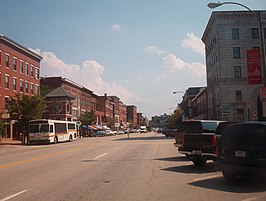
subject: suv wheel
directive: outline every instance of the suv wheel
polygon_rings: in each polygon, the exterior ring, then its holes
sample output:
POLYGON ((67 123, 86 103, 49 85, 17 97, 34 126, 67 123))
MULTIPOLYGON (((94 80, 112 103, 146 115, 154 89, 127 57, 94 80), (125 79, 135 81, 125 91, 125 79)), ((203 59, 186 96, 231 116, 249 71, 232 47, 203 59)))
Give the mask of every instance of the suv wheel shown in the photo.
POLYGON ((227 181, 232 182, 236 180, 236 174, 228 171, 222 171, 223 176, 227 181))
POLYGON ((195 164, 193 165, 200 167, 205 165, 207 160, 202 158, 195 158, 191 161, 195 164))

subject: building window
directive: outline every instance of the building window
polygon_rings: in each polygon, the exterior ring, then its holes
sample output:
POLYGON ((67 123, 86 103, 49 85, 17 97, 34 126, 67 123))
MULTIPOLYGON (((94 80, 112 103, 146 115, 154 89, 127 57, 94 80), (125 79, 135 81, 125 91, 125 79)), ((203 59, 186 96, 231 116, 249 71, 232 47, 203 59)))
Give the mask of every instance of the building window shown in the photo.
POLYGON ((20 80, 20 92, 23 92, 23 82, 24 81, 20 80))
POLYGON ((1 65, 2 61, 1 63, 2 59, 1 56, 2 54, 1 53, 3 52, 0 51, 0 67, 1 65))
POLYGON ((13 70, 16 71, 17 69, 17 59, 15 58, 13 58, 13 70))
POLYGON ((23 61, 20 61, 20 73, 23 74, 23 69, 24 71, 23 66, 23 61))
POLYGON ((33 87, 34 87, 32 83, 31 84, 30 86, 31 94, 33 94, 33 87))
POLYGON ((9 66, 9 55, 6 54, 5 57, 5 64, 8 69, 9 66))
POLYGON ((28 93, 28 82, 25 82, 25 93, 28 93))
POLYGON ((241 78, 242 76, 241 70, 241 66, 234 66, 234 77, 237 78, 241 78))
POLYGON ((233 28, 232 31, 232 39, 239 39, 239 29, 237 28, 233 28))
POLYGON ((31 77, 33 77, 33 73, 34 75, 33 70, 33 66, 31 66, 30 69, 30 73, 31 77))
POLYGON ((35 68, 35 78, 38 79, 39 79, 39 69, 37 68, 35 68))
POLYGON ((29 75, 29 64, 26 63, 25 66, 25 74, 28 75, 29 75))
POLYGON ((251 29, 252 39, 259 39, 259 33, 258 28, 253 28, 251 29))
POLYGON ((233 58, 240 58, 240 47, 233 47, 233 58))
POLYGON ((9 76, 7 74, 5 77, 5 88, 8 89, 9 89, 9 76))
POLYGON ((37 85, 35 85, 35 95, 38 95, 39 91, 39 86, 37 85))
POLYGON ((242 99, 242 91, 240 90, 236 90, 236 99, 237 101, 241 101, 242 99))
POLYGON ((13 78, 13 90, 16 90, 17 89, 16 85, 17 87, 16 82, 17 84, 17 79, 15 78, 13 78))
POLYGON ((5 110, 8 111, 8 106, 9 104, 8 103, 9 97, 5 97, 5 110))

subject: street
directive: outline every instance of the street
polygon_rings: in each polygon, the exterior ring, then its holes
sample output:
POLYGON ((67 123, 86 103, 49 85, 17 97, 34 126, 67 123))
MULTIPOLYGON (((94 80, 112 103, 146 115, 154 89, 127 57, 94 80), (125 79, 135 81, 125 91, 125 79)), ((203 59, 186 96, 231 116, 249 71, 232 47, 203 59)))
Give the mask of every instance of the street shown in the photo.
POLYGON ((19 145, 12 145, 0 147, 0 201, 10 200, 15 201, 35 201, 56 200, 108 201, 211 201, 259 201, 266 200, 266 179, 248 179, 244 178, 233 184, 226 182, 221 173, 215 170, 213 162, 209 161, 205 167, 197 168, 185 157, 179 154, 173 144, 174 140, 158 133, 150 132, 148 133, 132 133, 128 139, 126 135, 89 138, 83 138, 70 142, 46 145, 33 145, 29 146, 19 145))

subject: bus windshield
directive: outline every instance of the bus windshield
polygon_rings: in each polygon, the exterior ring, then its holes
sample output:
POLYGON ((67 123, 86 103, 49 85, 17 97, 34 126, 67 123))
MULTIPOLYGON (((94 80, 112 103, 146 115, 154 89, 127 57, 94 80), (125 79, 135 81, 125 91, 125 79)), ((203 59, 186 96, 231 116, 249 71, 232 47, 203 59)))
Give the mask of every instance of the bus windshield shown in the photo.
POLYGON ((29 128, 29 132, 32 133, 38 133, 39 131, 39 125, 30 125, 29 128))
POLYGON ((40 128, 40 132, 49 132, 49 125, 47 124, 42 124, 40 128))

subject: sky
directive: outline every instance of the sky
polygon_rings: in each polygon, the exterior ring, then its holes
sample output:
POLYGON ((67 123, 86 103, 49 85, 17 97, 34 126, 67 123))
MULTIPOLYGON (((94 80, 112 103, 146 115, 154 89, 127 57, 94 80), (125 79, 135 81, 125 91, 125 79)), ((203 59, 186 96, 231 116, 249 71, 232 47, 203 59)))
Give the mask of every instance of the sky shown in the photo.
MULTIPOLYGON (((112 96, 117 96, 125 105, 135 105, 140 113, 149 118, 156 115, 171 114, 182 100, 183 92, 189 87, 206 86, 206 70, 204 44, 200 41, 212 11, 229 10, 245 10, 244 8, 234 5, 224 5, 219 8, 213 9, 208 8, 206 4, 216 1, 202 0, 22 0, 0 0, 0 33, 43 56, 41 63, 41 76, 61 76, 69 79, 91 90, 97 95, 101 96, 105 94, 112 96), (174 95, 173 91, 182 91, 174 95)), ((243 4, 253 10, 261 9, 266 10, 266 0, 240 0, 235 2, 243 4)))

